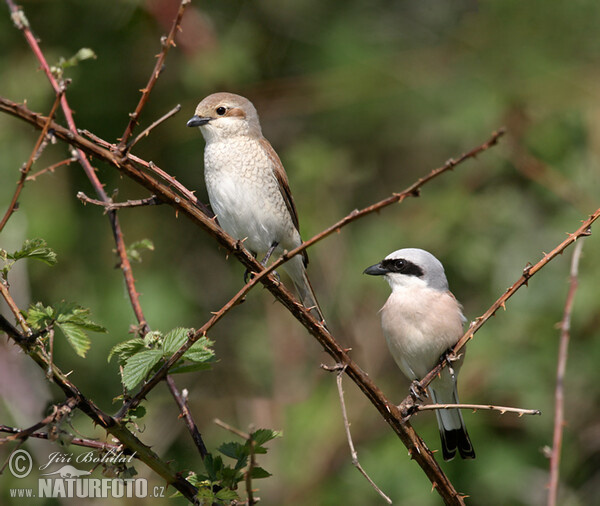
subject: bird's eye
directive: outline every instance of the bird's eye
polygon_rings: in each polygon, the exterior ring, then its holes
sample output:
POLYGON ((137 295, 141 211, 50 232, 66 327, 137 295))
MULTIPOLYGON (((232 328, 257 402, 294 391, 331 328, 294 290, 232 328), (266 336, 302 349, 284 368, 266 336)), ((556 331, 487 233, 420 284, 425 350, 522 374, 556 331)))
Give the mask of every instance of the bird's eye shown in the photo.
POLYGON ((226 113, 227 109, 225 107, 221 106, 216 109, 216 113, 220 116, 222 116, 226 113))
POLYGON ((397 271, 401 271, 404 267, 405 265, 405 261, 402 259, 398 259, 394 261, 394 266, 397 271))

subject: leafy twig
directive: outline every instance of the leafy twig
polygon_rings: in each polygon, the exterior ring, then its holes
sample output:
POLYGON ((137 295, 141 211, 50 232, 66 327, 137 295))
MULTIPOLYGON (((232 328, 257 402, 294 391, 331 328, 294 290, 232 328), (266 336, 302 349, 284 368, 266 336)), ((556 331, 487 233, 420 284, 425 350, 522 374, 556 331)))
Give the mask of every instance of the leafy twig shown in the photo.
POLYGON ((196 497, 197 489, 177 473, 172 471, 168 464, 164 463, 151 449, 140 441, 127 427, 99 409, 92 401, 84 397, 79 390, 56 365, 51 363, 40 349, 33 350, 29 349, 29 339, 20 333, 13 327, 9 325, 2 325, 2 330, 22 348, 27 351, 30 357, 45 371, 51 369, 53 382, 64 392, 67 397, 75 399, 79 409, 98 425, 111 434, 135 455, 137 459, 143 462, 166 481, 180 492, 193 504, 197 504, 196 497))
POLYGON ((583 240, 576 244, 572 256, 568 294, 566 299, 563 318, 560 325, 560 338, 555 391, 555 410, 552 451, 550 458, 550 479, 547 506, 555 506, 557 503, 563 431, 564 423, 564 384, 570 334, 571 317, 575 294, 578 286, 578 274, 579 262, 583 245, 583 240))

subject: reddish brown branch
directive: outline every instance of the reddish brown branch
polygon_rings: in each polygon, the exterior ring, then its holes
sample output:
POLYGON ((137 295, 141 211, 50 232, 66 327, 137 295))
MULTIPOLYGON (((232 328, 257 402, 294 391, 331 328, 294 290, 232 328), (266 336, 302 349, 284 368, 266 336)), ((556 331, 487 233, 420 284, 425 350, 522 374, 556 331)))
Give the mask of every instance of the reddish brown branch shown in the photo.
MULTIPOLYGON (((119 451, 124 448, 120 445, 112 444, 84 438, 73 438, 69 440, 69 444, 84 447, 105 450, 110 450, 119 451)), ((18 435, 22 433, 24 429, 21 429, 4 425, 0 425, 0 432, 14 435, 18 435)), ((46 432, 33 432, 27 435, 31 438, 42 439, 48 440, 51 439, 50 435, 46 432)))
POLYGON ((191 2, 191 0, 181 0, 178 11, 168 35, 161 38, 162 51, 157 55, 157 60, 146 87, 141 90, 142 95, 134 112, 130 114, 130 120, 120 140, 118 147, 119 151, 123 157, 128 149, 127 142, 139 120, 140 115, 148 100, 151 92, 163 68, 166 57, 171 47, 175 45, 175 35, 180 30, 180 26, 183 15, 186 8, 191 2))
POLYGON ((35 181, 37 178, 45 173, 49 172, 53 173, 56 169, 64 165, 69 166, 73 162, 77 161, 77 159, 73 157, 61 161, 51 165, 31 175, 27 176, 26 181, 35 181))
POLYGON ((29 158, 24 166, 20 170, 21 174, 15 192, 7 210, 4 216, 0 222, 0 231, 2 231, 11 215, 16 211, 19 196, 23 188, 32 165, 39 155, 40 148, 45 139, 52 121, 61 99, 62 95, 62 90, 61 93, 57 95, 55 101, 29 158))
POLYGON ((152 130, 165 121, 177 113, 181 110, 181 106, 179 103, 177 106, 157 120, 145 129, 129 143, 127 145, 127 150, 129 150, 139 142, 143 138, 148 136, 152 130))
POLYGON ((179 408, 181 413, 180 417, 184 419, 189 432, 199 452, 203 461, 208 452, 196 424, 193 419, 187 400, 187 391, 179 392, 172 377, 168 375, 166 379, 167 384, 179 408))
POLYGON ((70 414, 72 410, 76 407, 78 401, 74 398, 69 398, 62 404, 58 406, 53 406, 52 413, 36 424, 26 429, 23 429, 4 438, 0 438, 0 445, 17 440, 25 440, 38 430, 50 424, 56 423, 66 416, 70 414))
POLYGON ((78 192, 76 196, 79 200, 85 204, 87 203, 99 206, 105 208, 105 213, 114 210, 125 208, 149 206, 160 204, 154 195, 145 199, 129 200, 125 202, 114 203, 111 198, 109 203, 88 197, 84 192, 78 192))
POLYGON ((560 338, 555 393, 555 410, 552 451, 550 459, 550 479, 547 506, 556 506, 558 495, 559 476, 564 422, 564 384, 570 335, 571 317, 575 294, 578 286, 578 272, 579 262, 584 241, 580 241, 574 249, 571 263, 569 287, 564 309, 564 313, 560 328, 560 338))

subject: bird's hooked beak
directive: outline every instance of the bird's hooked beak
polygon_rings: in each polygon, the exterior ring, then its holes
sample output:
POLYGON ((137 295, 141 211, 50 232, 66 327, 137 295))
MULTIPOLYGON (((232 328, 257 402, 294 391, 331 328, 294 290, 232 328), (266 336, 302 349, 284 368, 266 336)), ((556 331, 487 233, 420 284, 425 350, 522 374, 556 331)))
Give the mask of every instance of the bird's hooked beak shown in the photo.
POLYGON ((199 127, 207 124, 213 118, 203 117, 202 117, 195 115, 190 119, 188 120, 187 125, 189 127, 199 127))
POLYGON ((362 272, 365 274, 377 276, 375 275, 383 275, 388 274, 389 271, 385 268, 383 267, 381 263, 379 263, 371 266, 367 268, 362 272))

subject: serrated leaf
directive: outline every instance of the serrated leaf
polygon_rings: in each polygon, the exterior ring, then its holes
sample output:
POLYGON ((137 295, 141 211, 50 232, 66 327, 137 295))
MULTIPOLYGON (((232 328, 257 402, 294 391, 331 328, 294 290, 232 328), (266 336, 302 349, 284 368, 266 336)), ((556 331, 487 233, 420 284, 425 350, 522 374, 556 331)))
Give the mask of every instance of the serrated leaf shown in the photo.
POLYGON ((171 355, 174 353, 187 341, 189 332, 193 330, 188 328, 175 328, 166 334, 163 341, 163 348, 165 355, 171 355))
POLYGON ((69 323, 78 327, 84 330, 96 332, 107 332, 106 328, 89 320, 90 310, 71 303, 62 302, 55 306, 56 319, 59 324, 69 323))
POLYGON ((269 477, 273 475, 261 467, 253 467, 252 470, 251 474, 251 478, 256 479, 268 478, 269 477))
POLYGON ((216 499, 223 501, 232 501, 240 498, 239 497, 238 494, 233 490, 225 488, 220 490, 215 495, 216 499))
POLYGON ((123 365, 126 361, 129 358, 140 351, 145 348, 144 340, 140 338, 135 338, 117 344, 113 347, 109 353, 107 361, 109 362, 114 355, 118 356, 118 358, 120 365, 123 365))
POLYGON ((122 378, 123 384, 127 390, 131 390, 144 379, 153 368, 162 358, 162 351, 157 349, 142 351, 130 357, 126 362, 123 368, 122 378))
POLYGON ((221 482, 224 487, 234 488, 236 485, 238 483, 244 479, 243 474, 238 470, 241 468, 232 468, 228 466, 224 467, 221 473, 221 482))
POLYGON ((148 239, 145 239, 135 242, 126 248, 126 253, 129 259, 133 261, 140 262, 142 261, 142 251, 147 250, 154 251, 155 247, 152 241, 148 239))
POLYGON ((44 306, 41 302, 37 302, 35 305, 31 306, 29 310, 26 313, 26 320, 29 325, 36 330, 44 328, 50 325, 54 322, 54 317, 55 313, 53 308, 49 306, 44 306))
POLYGON ((252 440, 254 440, 257 445, 262 445, 269 441, 282 436, 282 432, 269 429, 258 429, 251 434, 252 440))
POLYGON ((204 459, 204 464, 208 477, 212 481, 218 481, 222 472, 224 466, 222 458, 219 456, 214 456, 209 452, 204 459))
POLYGON ((213 360, 215 356, 214 351, 209 347, 213 345, 213 341, 205 337, 203 337, 195 343, 184 353, 183 358, 190 361, 198 363, 207 363, 213 360))
POLYGON ((7 257, 16 261, 23 258, 31 258, 39 260, 49 265, 55 265, 57 261, 56 253, 50 248, 49 248, 44 240, 39 238, 37 239, 25 240, 20 250, 16 251, 11 254, 7 254, 7 257))
POLYGON ((91 343, 90 339, 84 331, 83 328, 76 324, 68 322, 60 323, 57 322, 57 326, 62 332, 71 346, 79 356, 84 357, 87 351, 89 350, 91 343))
POLYGON ((218 451, 227 456, 237 461, 247 458, 249 453, 245 446, 239 443, 235 442, 228 442, 224 443, 218 447, 218 451))

